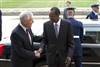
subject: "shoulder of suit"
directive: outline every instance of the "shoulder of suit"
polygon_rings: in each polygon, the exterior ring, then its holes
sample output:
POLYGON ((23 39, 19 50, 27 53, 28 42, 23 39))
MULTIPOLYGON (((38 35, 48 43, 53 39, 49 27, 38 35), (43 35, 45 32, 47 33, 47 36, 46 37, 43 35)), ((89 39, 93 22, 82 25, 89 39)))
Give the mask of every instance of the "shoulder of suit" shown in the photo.
POLYGON ((18 33, 18 26, 17 26, 12 30, 12 34, 17 33, 18 33))
POLYGON ((93 11, 91 11, 88 15, 94 14, 93 13, 93 11))
POLYGON ((79 23, 82 24, 82 22, 78 20, 75 21, 79 23))
POLYGON ((50 21, 47 21, 43 24, 46 25, 53 23, 49 20, 50 21))
POLYGON ((19 26, 18 24, 13 30, 12 32, 18 32, 21 28, 20 24, 19 26))
POLYGON ((83 23, 81 21, 77 21, 80 26, 83 26, 83 23))
POLYGON ((77 20, 75 21, 81 23, 83 23, 81 21, 77 20))
POLYGON ((88 13, 87 16, 91 14, 92 12, 92 11, 88 13))
POLYGON ((45 22, 43 23, 46 24, 47 24, 51 22, 50 20, 45 22))
POLYGON ((65 11, 67 8, 64 8, 65 11))
POLYGON ((61 23, 62 22, 69 24, 71 23, 69 20, 61 19, 61 23))

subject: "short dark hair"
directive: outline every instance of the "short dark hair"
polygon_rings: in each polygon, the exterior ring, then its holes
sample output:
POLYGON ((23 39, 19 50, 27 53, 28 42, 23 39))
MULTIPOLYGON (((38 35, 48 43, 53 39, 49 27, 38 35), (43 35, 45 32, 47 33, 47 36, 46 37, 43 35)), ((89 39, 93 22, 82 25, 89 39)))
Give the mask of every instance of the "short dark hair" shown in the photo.
POLYGON ((55 7, 51 8, 51 12, 52 11, 54 10, 56 15, 60 15, 60 11, 59 8, 55 7))
POLYGON ((71 2, 69 1, 65 2, 71 4, 71 2))

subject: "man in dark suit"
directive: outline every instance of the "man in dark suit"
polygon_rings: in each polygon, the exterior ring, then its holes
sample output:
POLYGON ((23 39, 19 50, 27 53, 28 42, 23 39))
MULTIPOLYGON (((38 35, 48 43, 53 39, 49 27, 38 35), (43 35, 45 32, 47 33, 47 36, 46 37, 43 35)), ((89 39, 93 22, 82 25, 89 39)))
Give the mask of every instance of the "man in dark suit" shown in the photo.
POLYGON ((98 20, 98 16, 99 8, 99 4, 93 4, 91 5, 92 11, 87 15, 86 19, 98 20))
POLYGON ((0 42, 2 38, 2 13, 0 9, 0 42))
POLYGON ((73 29, 74 38, 75 46, 73 57, 75 62, 75 67, 82 67, 82 48, 81 43, 83 39, 83 26, 82 22, 78 21, 74 19, 75 12, 74 9, 76 8, 68 8, 67 10, 67 14, 66 12, 68 19, 65 19, 71 21, 73 29))
POLYGON ((40 47, 41 48, 37 51, 41 53, 42 51, 40 49, 41 49, 43 50, 44 46, 48 46, 46 48, 46 57, 47 63, 49 67, 65 67, 69 65, 71 60, 72 55, 73 57, 74 44, 72 30, 72 26, 70 22, 62 19, 59 17, 60 13, 60 10, 56 7, 52 7, 54 8, 51 8, 49 15, 50 20, 45 23, 44 24, 44 28, 43 39, 40 47))
POLYGON ((67 8, 66 7, 64 10, 63 15, 63 19, 67 19, 66 13, 67 11, 68 10, 66 9, 71 6, 71 2, 69 1, 67 1, 66 4, 67 8))
POLYGON ((32 13, 27 11, 23 11, 19 16, 20 20, 20 24, 18 24, 12 32, 11 35, 11 67, 34 67, 33 64, 34 62, 33 61, 36 55, 36 57, 38 57, 38 53, 35 52, 33 46, 33 41, 41 41, 42 40, 41 37, 37 36, 34 36, 31 30, 31 26, 33 22, 33 16, 32 18, 33 14, 32 13))

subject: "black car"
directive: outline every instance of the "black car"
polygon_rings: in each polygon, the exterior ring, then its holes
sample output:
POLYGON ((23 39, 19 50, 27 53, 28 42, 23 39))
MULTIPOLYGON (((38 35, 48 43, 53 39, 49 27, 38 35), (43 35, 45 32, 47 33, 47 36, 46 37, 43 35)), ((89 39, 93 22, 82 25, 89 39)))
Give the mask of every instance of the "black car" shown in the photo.
MULTIPOLYGON (((84 26, 84 39, 82 44, 83 54, 83 59, 82 61, 83 67, 100 67, 100 22, 98 21, 84 20, 83 24, 84 26)), ((2 40, 0 43, 0 67, 10 67, 10 63, 11 59, 10 61, 11 49, 11 42, 9 37, 7 37, 3 39, 2 40)), ((41 56, 41 57, 34 60, 35 62, 35 66, 38 67, 47 67, 45 53, 45 51, 44 51, 41 56)), ((38 28, 38 31, 34 31, 37 30, 36 24, 37 25, 41 23, 37 23, 32 25, 36 27, 36 29, 32 28, 35 30, 33 30, 37 35, 42 34, 43 31, 42 28, 38 28)), ((37 49, 39 48, 40 43, 38 42, 34 42, 34 48, 37 49)), ((73 65, 71 66, 74 66, 74 62, 72 62, 73 65)), ((37 26, 40 27, 42 26, 37 26)))

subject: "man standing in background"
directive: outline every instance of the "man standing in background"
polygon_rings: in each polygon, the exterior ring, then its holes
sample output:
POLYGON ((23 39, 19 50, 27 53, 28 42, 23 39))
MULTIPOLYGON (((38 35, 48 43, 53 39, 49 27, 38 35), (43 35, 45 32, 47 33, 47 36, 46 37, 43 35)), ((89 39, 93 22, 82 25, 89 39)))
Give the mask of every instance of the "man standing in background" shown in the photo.
POLYGON ((71 6, 71 2, 69 1, 67 1, 66 4, 67 8, 66 7, 64 10, 63 15, 63 19, 67 19, 66 13, 67 11, 68 10, 66 9, 71 6))
POLYGON ((0 9, 0 42, 2 38, 2 13, 0 9))
MULTIPOLYGON (((75 46, 73 57, 73 58, 75 62, 75 67, 82 67, 82 48, 81 43, 83 39, 83 26, 82 22, 78 21, 74 19, 75 12, 74 9, 76 8, 70 8, 72 7, 68 8, 67 7, 67 11, 66 16, 67 14, 67 19, 65 19, 71 21, 73 29, 73 32, 74 36, 73 34, 75 46)), ((69 65, 69 67, 70 67, 70 66, 69 65)))
POLYGON ((86 19, 98 20, 98 16, 99 8, 99 4, 93 4, 91 5, 92 11, 87 15, 86 19))

